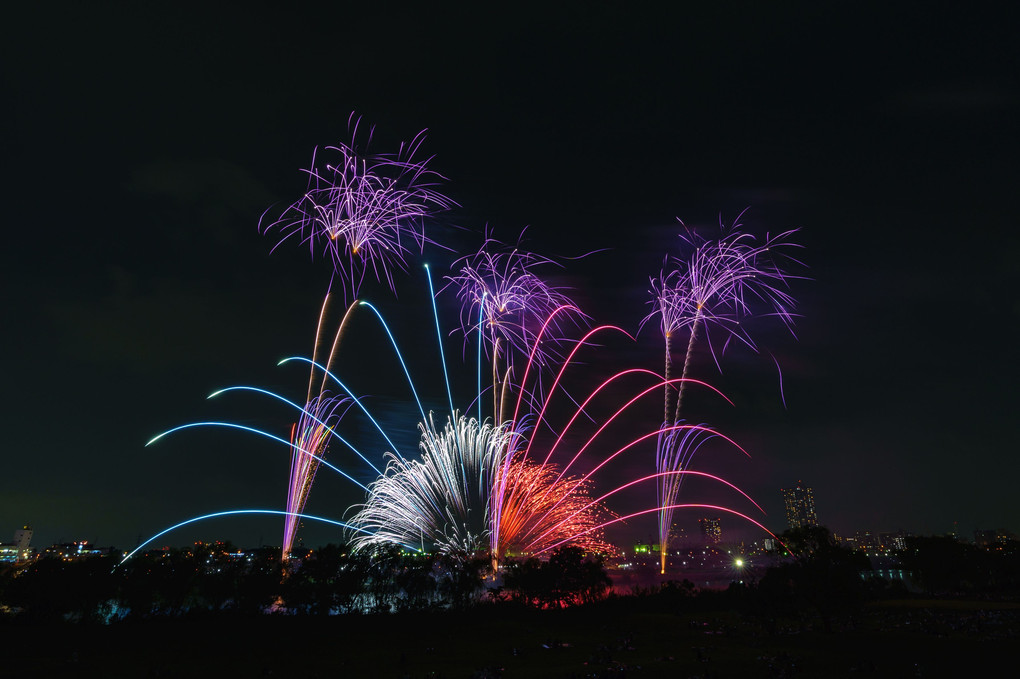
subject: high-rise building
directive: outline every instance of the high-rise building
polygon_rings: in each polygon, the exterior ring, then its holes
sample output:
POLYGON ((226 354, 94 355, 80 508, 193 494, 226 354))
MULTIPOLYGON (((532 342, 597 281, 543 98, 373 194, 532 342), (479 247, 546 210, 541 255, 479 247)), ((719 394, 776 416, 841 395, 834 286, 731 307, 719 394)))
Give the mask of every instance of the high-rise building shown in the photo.
POLYGON ((805 486, 802 481, 798 481, 795 488, 780 489, 784 499, 788 524, 790 529, 806 526, 817 526, 818 523, 812 489, 805 486))
POLYGON ((722 541, 721 518, 701 518, 699 522, 702 537, 705 544, 718 544, 722 541))

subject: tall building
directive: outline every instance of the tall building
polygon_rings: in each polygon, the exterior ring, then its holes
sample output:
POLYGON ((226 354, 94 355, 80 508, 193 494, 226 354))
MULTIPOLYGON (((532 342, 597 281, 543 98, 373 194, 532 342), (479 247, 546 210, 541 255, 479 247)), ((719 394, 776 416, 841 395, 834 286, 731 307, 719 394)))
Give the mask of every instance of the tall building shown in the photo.
POLYGON ((722 540, 721 518, 701 518, 699 522, 702 537, 705 544, 720 544, 722 540))
POLYGON ((25 551, 30 549, 33 532, 29 524, 25 524, 22 528, 15 531, 14 538, 14 542, 20 550, 25 551))
POLYGON ((806 526, 817 526, 818 523, 812 489, 805 486, 802 481, 798 481, 796 487, 781 490, 784 500, 788 524, 790 529, 806 526))
POLYGON ((30 526, 26 524, 23 528, 16 530, 14 536, 14 541, 11 543, 0 543, 0 562, 19 562, 29 560, 32 554, 31 545, 32 530, 30 526))

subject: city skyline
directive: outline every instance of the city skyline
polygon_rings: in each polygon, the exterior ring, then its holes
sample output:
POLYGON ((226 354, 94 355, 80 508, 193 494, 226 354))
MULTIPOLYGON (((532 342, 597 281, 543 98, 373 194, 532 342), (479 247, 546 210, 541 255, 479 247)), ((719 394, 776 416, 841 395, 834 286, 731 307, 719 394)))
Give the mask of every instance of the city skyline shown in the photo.
MULTIPOLYGON (((782 488, 777 491, 784 500, 786 528, 774 527, 777 534, 802 527, 819 526, 826 528, 837 541, 851 548, 866 548, 874 544, 893 544, 902 549, 904 535, 926 535, 902 526, 849 526, 838 532, 817 519, 814 507, 813 489, 799 479, 793 488, 782 488)), ((697 532, 690 534, 675 521, 671 529, 670 544, 681 550, 702 544, 765 543, 773 539, 764 533, 756 534, 740 529, 738 520, 733 522, 727 528, 738 537, 732 540, 725 539, 722 517, 708 517, 692 514, 686 522, 692 528, 697 526, 697 532)), ((1017 539, 1011 531, 1000 526, 975 527, 971 529, 954 525, 950 530, 932 535, 954 536, 961 541, 986 546, 998 540, 1017 539)), ((139 535, 136 544, 114 545, 98 544, 84 536, 57 539, 51 542, 52 547, 90 544, 95 548, 113 547, 126 551, 138 547, 141 541, 150 537, 139 535)), ((24 552, 30 545, 34 531, 30 523, 26 523, 20 528, 16 529, 10 542, 0 539, 0 548, 10 548, 16 546, 19 553, 24 552)), ((617 542, 615 547, 625 552, 630 545, 650 544, 657 551, 659 546, 654 538, 636 533, 626 540, 617 542)), ((187 547, 187 542, 175 543, 170 532, 165 539, 151 543, 150 549, 187 547)), ((201 543, 235 542, 226 532, 217 539, 195 541, 201 543)), ((245 549, 280 546, 270 540, 256 545, 236 545, 245 549)), ((304 545, 303 548, 316 549, 326 544, 304 545)), ((333 544, 342 544, 344 540, 336 539, 333 544)), ((299 533, 298 543, 304 542, 299 533)))
MULTIPOLYGON (((1009 479, 1017 475, 1016 382, 1018 240, 1011 203, 1016 177, 1018 92, 1008 9, 869 12, 861 8, 752 9, 735 17, 720 8, 679 8, 657 15, 602 8, 531 15, 483 11, 468 17, 425 8, 390 17, 365 7, 314 21, 296 14, 192 17, 186 11, 71 7, 44 21, 30 7, 13 10, 19 31, 4 46, 4 82, 10 97, 5 175, 11 233, 1 253, 5 305, 4 492, 0 498, 0 530, 31 522, 41 543, 84 538, 121 547, 191 517, 238 507, 282 508, 286 500, 287 450, 226 432, 190 433, 144 448, 150 437, 186 422, 230 419, 287 436, 292 414, 241 394, 205 399, 214 390, 245 383, 301 398, 308 374, 277 360, 311 354, 316 320, 330 272, 299 247, 279 248, 256 228, 264 211, 299 196, 313 148, 344 141, 352 110, 376 128, 372 146, 384 152, 428 127, 424 148, 459 206, 432 226, 446 246, 470 253, 487 228, 512 243, 525 226, 525 246, 558 262, 547 275, 574 292, 595 323, 616 323, 634 334, 649 309, 649 280, 678 248, 679 219, 699 230, 737 219, 759 237, 795 228, 807 269, 792 290, 799 301, 794 340, 778 322, 755 327, 761 353, 732 348, 716 367, 707 351, 694 355, 693 374, 724 392, 736 405, 693 399, 691 416, 733 437, 752 457, 714 446, 698 456, 697 469, 727 478, 764 506, 767 527, 786 527, 780 489, 802 477, 814 487, 823 524, 838 532, 905 529, 924 534, 1020 527, 1009 479), (327 66, 332 26, 343 20, 346 62, 327 66), (384 50, 372 35, 379 24, 392 29, 384 50)), ((415 324, 430 323, 421 267, 428 260, 439 280, 455 254, 435 248, 396 278, 397 299, 383 286, 366 285, 366 293, 396 324, 436 408, 443 405, 435 343, 416 342, 415 324)), ((414 444, 396 377, 372 380, 384 342, 367 322, 352 329, 353 357, 345 370, 414 444)), ((279 543, 282 519, 227 519, 185 529, 175 541, 236 534, 240 543, 279 543)), ((611 365, 588 359, 590 374, 616 364, 661 370, 661 344, 645 329, 634 344, 614 344, 611 365)), ((309 499, 312 512, 336 518, 360 498, 340 481, 319 479, 309 499)), ((470 401, 474 374, 456 338, 445 345, 448 365, 461 365, 459 400, 470 401)), ((684 482, 690 501, 718 499, 701 485, 684 482)), ((335 532, 309 527, 308 543, 327 543, 335 532)), ((653 531, 651 519, 624 527, 642 539, 653 531)), ((456 306, 439 307, 445 330, 454 327, 456 306)), ((653 450, 619 474, 650 465, 653 450)))

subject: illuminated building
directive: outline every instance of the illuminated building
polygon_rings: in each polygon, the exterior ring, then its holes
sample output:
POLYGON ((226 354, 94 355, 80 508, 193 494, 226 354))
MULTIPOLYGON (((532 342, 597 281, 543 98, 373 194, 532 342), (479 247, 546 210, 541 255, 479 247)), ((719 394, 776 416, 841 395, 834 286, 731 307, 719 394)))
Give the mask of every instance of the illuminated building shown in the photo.
POLYGON ((879 533, 878 538, 880 549, 887 552, 895 550, 902 550, 906 549, 906 542, 907 534, 901 530, 900 531, 879 533))
POLYGON ((781 489, 784 501, 788 524, 791 529, 807 526, 817 526, 818 523, 812 489, 804 486, 802 481, 798 481, 796 487, 789 489, 781 489))
POLYGON ((32 557, 31 540, 33 532, 30 526, 26 524, 23 528, 16 530, 14 534, 14 541, 11 543, 0 543, 0 562, 20 562, 28 560, 32 557))
POLYGON ((984 530, 978 529, 974 531, 974 541, 977 546, 985 548, 1004 545, 1008 542, 1018 539, 1015 535, 1003 529, 986 529, 984 530))
POLYGON ((866 530, 860 531, 860 530, 856 532, 855 537, 857 548, 866 552, 878 552, 880 548, 880 545, 878 537, 870 531, 866 530))
POLYGON ((705 544, 720 544, 722 540, 721 518, 701 518, 699 522, 702 537, 705 544))
POLYGON ((43 551, 43 557, 50 558, 58 558, 65 561, 74 561, 86 558, 107 555, 112 553, 112 548, 98 548, 93 546, 86 540, 67 543, 54 544, 43 551))

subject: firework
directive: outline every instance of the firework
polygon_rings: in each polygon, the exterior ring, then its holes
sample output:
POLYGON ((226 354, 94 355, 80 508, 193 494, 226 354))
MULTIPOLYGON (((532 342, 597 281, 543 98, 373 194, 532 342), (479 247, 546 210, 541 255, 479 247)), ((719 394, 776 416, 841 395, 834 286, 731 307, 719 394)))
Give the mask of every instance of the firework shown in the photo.
POLYGON ((303 512, 320 462, 326 453, 333 428, 340 420, 345 399, 322 395, 314 398, 306 404, 298 422, 292 427, 291 438, 292 452, 286 509, 287 513, 285 524, 281 558, 287 560, 295 539, 298 524, 296 516, 303 512), (312 451, 314 455, 303 455, 304 450, 312 451))
POLYGON ((601 523, 606 523, 612 515, 601 502, 591 500, 592 481, 588 478, 564 477, 554 465, 536 463, 522 458, 507 465, 501 482, 503 498, 493 519, 489 548, 494 568, 507 556, 542 553, 551 545, 557 543, 569 543, 591 552, 608 553, 613 549, 605 542, 603 532, 594 528, 601 523))
POLYGON ((279 217, 262 225, 262 231, 278 230, 282 236, 276 247, 292 238, 308 246, 313 256, 322 256, 330 259, 345 294, 356 296, 367 272, 371 270, 375 278, 393 288, 393 270, 406 270, 408 257, 414 248, 420 253, 428 241, 424 229, 426 218, 455 204, 437 189, 443 177, 427 167, 431 159, 416 159, 426 134, 424 130, 392 155, 370 155, 360 152, 356 144, 358 121, 351 116, 352 143, 326 147, 323 154, 317 148, 307 171, 308 186, 303 196, 283 210, 279 217))
POLYGON ((420 545, 421 549, 433 548, 443 553, 472 554, 484 548, 489 536, 488 503, 494 470, 500 467, 505 457, 511 453, 517 434, 509 428, 460 417, 455 414, 441 431, 437 431, 433 418, 421 424, 420 459, 410 461, 390 454, 385 473, 370 485, 367 501, 349 522, 366 532, 355 538, 355 545, 360 548, 384 544, 420 545))
MULTIPOLYGON (((640 369, 625 370, 605 380, 577 407, 562 428, 549 425, 548 407, 555 393, 567 394, 560 381, 580 350, 592 345, 595 334, 620 330, 612 326, 598 326, 576 341, 565 336, 568 323, 585 318, 564 292, 537 276, 536 270, 554 261, 487 238, 479 252, 459 259, 447 284, 461 302, 460 325, 465 344, 478 340, 479 417, 469 419, 458 414, 450 385, 431 276, 428 281, 449 405, 447 421, 437 428, 435 414, 426 412, 391 330, 375 305, 353 301, 327 353, 322 339, 328 301, 324 302, 311 360, 308 390, 303 407, 267 391, 245 387, 283 400, 301 412, 288 440, 249 427, 219 422, 193 423, 169 431, 212 425, 254 432, 288 445, 292 455, 286 510, 233 510, 204 517, 256 512, 286 516, 283 554, 291 550, 310 492, 320 466, 340 474, 365 490, 365 502, 350 508, 353 518, 342 525, 360 550, 390 544, 463 556, 488 551, 495 568, 510 555, 541 555, 565 543, 596 551, 608 549, 602 530, 616 521, 655 512, 659 518, 664 570, 667 535, 661 531, 677 508, 709 506, 677 504, 682 478, 707 477, 750 497, 725 480, 688 469, 696 452, 712 438, 735 442, 706 426, 682 423, 679 416, 691 360, 696 341, 703 335, 716 362, 733 338, 756 350, 742 323, 759 303, 790 327, 794 301, 787 291, 788 275, 778 263, 777 252, 791 246, 788 232, 758 243, 735 224, 716 241, 688 236, 689 259, 668 258, 661 276, 652 280, 654 310, 642 323, 658 318, 666 341, 665 376, 640 369), (378 318, 391 341, 420 412, 420 454, 413 459, 403 456, 358 398, 331 372, 342 332, 354 307, 367 306, 378 318), (665 394, 663 424, 618 446, 593 443, 634 404, 661 389, 665 394), (389 448, 382 473, 336 431, 349 406, 356 407, 379 429, 389 448), (656 441, 656 473, 623 483, 593 499, 598 473, 617 457, 650 446, 656 441), (596 421, 586 412, 590 402, 627 374, 653 375, 656 382, 633 396, 607 418, 596 421), (656 484, 656 507, 618 517, 604 501, 636 484, 656 484), (334 439, 351 448, 377 472, 368 486, 324 459, 334 439), (482 353, 492 362, 492 420, 481 417, 482 353), (688 345, 681 377, 672 377, 672 341, 685 331, 688 345), (585 414, 597 427, 582 446, 565 436, 585 414), (574 471, 585 452, 601 451, 584 473, 574 471), (340 397, 325 388, 330 379, 344 392, 340 397)), ((454 204, 438 191, 442 178, 416 157, 425 138, 422 132, 392 155, 368 155, 357 146, 358 122, 352 118, 352 142, 314 151, 305 194, 260 228, 281 234, 276 247, 293 240, 309 247, 313 257, 328 257, 345 296, 356 296, 368 272, 392 289, 394 271, 406 270, 409 257, 426 246, 425 221, 454 204)), ((734 510, 715 508, 748 518, 734 510)))
MULTIPOLYGON (((318 322, 305 407, 301 411, 300 419, 292 427, 290 440, 293 449, 290 469, 285 523, 281 557, 285 562, 289 557, 298 527, 298 517, 304 510, 320 462, 325 455, 335 427, 339 422, 343 413, 342 407, 349 402, 346 398, 332 396, 325 388, 325 375, 316 373, 324 324, 329 304, 329 294, 324 299, 318 322), (313 455, 302 454, 304 450, 313 451, 313 455)), ((340 343, 341 335, 356 304, 351 304, 344 316, 333 340, 324 371, 328 374, 340 343)))
POLYGON ((681 484, 687 474, 689 465, 702 445, 715 436, 715 432, 700 425, 696 427, 681 429, 671 429, 664 427, 658 432, 656 440, 656 463, 657 477, 658 533, 660 548, 660 572, 665 573, 665 559, 668 546, 673 514, 681 484))
POLYGON ((460 327, 465 343, 477 334, 480 353, 484 352, 492 363, 493 416, 497 423, 505 418, 506 391, 512 387, 514 357, 535 352, 531 360, 545 366, 555 354, 554 349, 561 337, 560 333, 567 318, 581 315, 563 291, 550 285, 533 271, 540 266, 554 264, 551 260, 523 250, 519 247, 509 248, 491 238, 487 238, 481 249, 474 254, 458 260, 454 266, 458 273, 448 278, 448 287, 452 287, 461 303, 460 327), (538 329, 541 325, 546 332, 545 341, 539 342, 538 329), (550 318, 554 318, 553 328, 546 328, 542 323, 550 318), (570 309, 573 314, 557 314, 556 309, 570 309))
MULTIPOLYGON (((686 468, 695 452, 705 442, 704 438, 664 433, 668 426, 681 422, 680 413, 692 356, 700 329, 718 368, 719 358, 711 333, 721 333, 724 337, 720 354, 733 338, 756 350, 756 346, 742 321, 753 314, 753 306, 762 305, 767 309, 763 315, 777 316, 789 329, 792 325, 795 300, 787 291, 790 275, 778 263, 781 251, 795 246, 787 240, 795 231, 789 231, 758 243, 751 235, 741 231, 736 221, 718 240, 708 240, 694 234, 681 236, 691 251, 687 259, 667 258, 666 266, 659 278, 651 279, 653 310, 641 324, 658 317, 665 342, 665 376, 663 430, 658 438, 655 469, 659 472, 680 471, 686 468), (686 331, 688 340, 679 385, 671 386, 673 338, 686 331), (671 400, 675 392, 675 408, 671 400)), ((661 568, 665 573, 668 533, 672 509, 683 477, 663 477, 658 489, 661 568)))
POLYGON ((590 501, 589 481, 561 477, 554 466, 537 464, 520 457, 521 434, 506 424, 496 426, 456 415, 438 432, 433 419, 421 424, 420 458, 409 461, 391 454, 384 474, 369 486, 368 498, 349 522, 362 531, 353 542, 360 549, 379 545, 396 544, 453 555, 471 555, 489 550, 495 568, 506 555, 531 553, 554 541, 570 541, 573 535, 584 535, 576 543, 588 549, 608 550, 600 532, 589 530, 607 515, 601 505, 590 501))
MULTIPOLYGON (((682 236, 691 251, 687 259, 667 258, 666 265, 670 270, 651 280, 652 311, 641 324, 658 317, 666 345, 665 360, 667 381, 672 377, 672 341, 678 334, 686 332, 688 340, 681 377, 686 379, 699 331, 703 332, 714 361, 719 364, 718 342, 711 339, 713 331, 724 335, 722 351, 733 338, 756 350, 756 345, 742 321, 753 315, 777 316, 788 328, 792 328, 795 300, 786 289, 792 276, 780 266, 779 257, 784 250, 797 246, 786 240, 796 231, 789 231, 757 243, 753 236, 741 231, 739 223, 733 223, 718 240, 708 240, 694 234, 682 236), (767 310, 754 314, 756 303, 763 305, 767 310)), ((664 422, 676 421, 679 416, 684 388, 682 382, 678 388, 676 409, 670 408, 670 389, 666 390, 664 422)))

